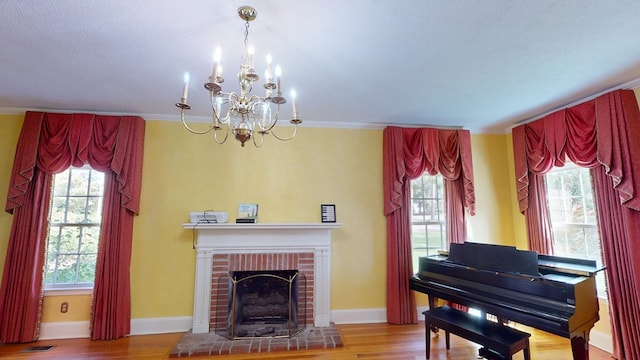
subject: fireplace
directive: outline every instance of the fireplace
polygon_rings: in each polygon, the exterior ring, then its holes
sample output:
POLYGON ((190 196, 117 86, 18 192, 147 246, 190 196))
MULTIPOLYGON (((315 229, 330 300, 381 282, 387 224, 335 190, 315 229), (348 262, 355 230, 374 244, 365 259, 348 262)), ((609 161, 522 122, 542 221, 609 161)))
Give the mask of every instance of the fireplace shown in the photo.
POLYGON ((280 338, 285 337, 290 338, 306 328, 306 283, 304 275, 295 270, 261 270, 259 271, 231 271, 228 276, 218 279, 218 292, 214 306, 221 315, 226 308, 226 316, 219 316, 212 320, 217 334, 233 340, 240 339, 266 337, 280 338))
POLYGON ((221 316, 227 321, 228 309, 221 314, 223 306, 218 306, 216 294, 222 291, 230 291, 229 287, 220 286, 220 277, 229 277, 229 271, 289 270, 297 268, 300 277, 305 279, 305 303, 304 310, 299 310, 298 319, 304 315, 306 326, 329 327, 330 317, 330 274, 331 230, 341 227, 340 223, 313 224, 183 224, 184 228, 197 232, 197 249, 194 297, 193 333, 214 332, 215 324, 221 316))

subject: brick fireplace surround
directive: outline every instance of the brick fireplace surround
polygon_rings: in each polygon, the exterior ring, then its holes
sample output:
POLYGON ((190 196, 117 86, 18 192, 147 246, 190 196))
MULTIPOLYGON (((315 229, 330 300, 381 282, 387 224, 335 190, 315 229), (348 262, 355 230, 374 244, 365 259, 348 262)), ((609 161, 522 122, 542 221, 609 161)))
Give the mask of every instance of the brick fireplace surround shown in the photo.
POLYGON ((297 270, 299 275, 298 279, 305 278, 297 283, 304 287, 302 290, 305 294, 301 297, 303 301, 299 304, 297 310, 299 318, 311 321, 313 314, 314 252, 304 253, 272 253, 250 254, 214 254, 212 272, 210 322, 210 332, 222 330, 227 331, 227 325, 229 309, 229 294, 230 288, 228 280, 230 271, 246 271, 267 270, 271 271, 286 270, 297 270), (224 281, 216 281, 221 278, 224 281))
POLYGON ((305 275, 308 290, 307 301, 307 319, 313 318, 312 326, 325 328, 330 322, 330 277, 331 229, 340 228, 340 223, 305 223, 295 224, 259 223, 257 224, 183 224, 184 228, 197 232, 197 252, 194 296, 193 333, 209 333, 212 316, 216 315, 212 310, 212 295, 216 294, 217 279, 223 274, 228 274, 228 270, 275 270, 296 269, 305 275))

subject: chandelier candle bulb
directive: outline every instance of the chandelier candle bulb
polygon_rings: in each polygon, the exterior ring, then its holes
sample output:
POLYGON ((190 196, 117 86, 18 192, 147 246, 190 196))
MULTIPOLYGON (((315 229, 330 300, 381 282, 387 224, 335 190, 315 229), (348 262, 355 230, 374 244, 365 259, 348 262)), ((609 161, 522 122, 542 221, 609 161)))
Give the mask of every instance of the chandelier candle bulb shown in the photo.
POLYGON ((221 51, 219 47, 216 47, 213 58, 214 62, 212 72, 211 78, 211 82, 216 83, 217 83, 217 79, 219 70, 219 63, 221 59, 221 51))
POLYGON ((297 95, 295 90, 292 90, 290 94, 292 99, 292 105, 293 115, 295 119, 297 116, 296 98, 296 94, 297 95))
POLYGON ((278 95, 281 94, 281 86, 280 82, 281 70, 280 66, 276 66, 276 71, 275 69, 276 75, 276 92, 278 95))
POLYGON ((253 46, 249 46, 248 51, 248 61, 249 69, 251 69, 251 71, 254 67, 254 50, 253 46))
POLYGON ((184 75, 184 84, 183 88, 182 97, 181 99, 183 103, 186 103, 187 99, 189 85, 190 77, 188 72, 187 71, 184 75))

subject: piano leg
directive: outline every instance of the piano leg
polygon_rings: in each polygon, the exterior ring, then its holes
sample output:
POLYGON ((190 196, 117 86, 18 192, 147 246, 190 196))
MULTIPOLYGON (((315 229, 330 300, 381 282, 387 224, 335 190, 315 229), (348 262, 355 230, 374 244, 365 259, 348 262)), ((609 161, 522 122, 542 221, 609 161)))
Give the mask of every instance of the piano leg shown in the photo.
POLYGON ((436 298, 433 296, 429 294, 428 297, 428 302, 430 311, 431 310, 435 308, 435 306, 436 298))
MULTIPOLYGON (((435 304, 436 300, 436 298, 431 295, 428 295, 429 310, 430 309, 431 310, 436 308, 435 304)), ((439 328, 435 326, 431 325, 427 331, 427 336, 429 335, 428 332, 429 330, 433 332, 437 338, 438 334, 439 336, 439 328)))
POLYGON ((573 357, 574 360, 589 360, 589 348, 588 333, 582 335, 584 336, 577 336, 571 337, 571 342, 573 357))

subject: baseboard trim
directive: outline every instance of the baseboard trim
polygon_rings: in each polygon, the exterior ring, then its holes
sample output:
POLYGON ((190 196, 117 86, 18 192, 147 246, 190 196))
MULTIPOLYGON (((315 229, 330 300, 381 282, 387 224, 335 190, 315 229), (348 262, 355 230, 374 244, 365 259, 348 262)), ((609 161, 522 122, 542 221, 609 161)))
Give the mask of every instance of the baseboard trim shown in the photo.
POLYGON ((170 333, 185 332, 190 330, 192 326, 192 316, 184 316, 182 317, 149 318, 135 319, 131 319, 131 335, 140 335, 155 334, 170 333))
POLYGON ((613 346, 612 339, 611 335, 600 331, 595 330, 591 330, 589 336, 589 340, 590 338, 589 344, 602 350, 610 354, 613 354, 613 346))
MULTIPOLYGON (((188 316, 181 317, 147 318, 131 319, 131 335, 142 335, 185 332, 191 329, 192 321, 192 317, 188 316)), ((90 326, 89 321, 79 321, 75 322, 65 322, 41 323, 40 340, 82 338, 89 338, 90 334, 89 328, 90 326)), ((385 308, 337 310, 331 311, 330 320, 336 324, 353 324, 376 323, 383 323, 387 321, 386 312, 385 308)), ((590 333, 590 345, 597 347, 609 353, 613 353, 613 348, 610 335, 593 329, 590 333)), ((418 320, 424 320, 423 312, 429 308, 420 306, 417 310, 418 320)))
MULTIPOLYGON (((130 335, 144 335, 170 333, 185 332, 191 329, 192 319, 189 315, 184 317, 148 318, 136 319, 132 319, 130 335)), ((90 338, 90 325, 89 321, 79 321, 77 322, 57 322, 41 323, 40 340, 82 338, 90 338)))
POLYGON ((382 308, 374 308, 372 309, 363 309, 341 310, 332 310, 330 316, 331 322, 338 324, 347 324, 370 323, 378 323, 387 322, 386 309, 382 308))

